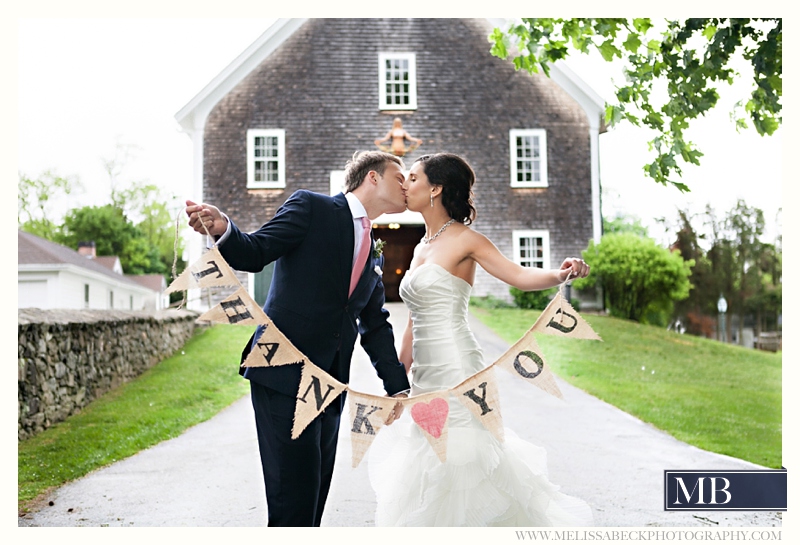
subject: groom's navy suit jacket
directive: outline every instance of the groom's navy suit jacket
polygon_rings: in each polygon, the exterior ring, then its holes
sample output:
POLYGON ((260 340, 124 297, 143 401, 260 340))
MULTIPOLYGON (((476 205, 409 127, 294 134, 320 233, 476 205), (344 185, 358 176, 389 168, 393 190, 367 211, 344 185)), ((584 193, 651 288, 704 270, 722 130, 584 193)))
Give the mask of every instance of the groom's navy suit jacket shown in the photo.
MULTIPOLYGON (((271 285, 264 310, 280 331, 314 364, 342 383, 349 383, 350 363, 357 335, 361 334, 361 342, 382 380, 387 394, 391 395, 409 388, 405 370, 397 358, 392 328, 387 320, 388 312, 383 308, 385 299, 381 273, 374 269, 383 267, 383 257, 374 258, 372 248, 359 281, 352 294, 348 297, 354 248, 353 218, 345 196, 341 193, 333 197, 301 190, 294 193, 277 211, 275 217, 251 234, 243 233, 232 222, 230 235, 219 247, 220 253, 233 268, 241 271, 258 272, 274 260, 275 264, 271 285)), ((253 367, 239 369, 245 378, 292 397, 297 397, 301 373, 301 365, 285 365, 273 367, 253 367)), ((260 325, 242 352, 242 362, 264 328, 260 325)))

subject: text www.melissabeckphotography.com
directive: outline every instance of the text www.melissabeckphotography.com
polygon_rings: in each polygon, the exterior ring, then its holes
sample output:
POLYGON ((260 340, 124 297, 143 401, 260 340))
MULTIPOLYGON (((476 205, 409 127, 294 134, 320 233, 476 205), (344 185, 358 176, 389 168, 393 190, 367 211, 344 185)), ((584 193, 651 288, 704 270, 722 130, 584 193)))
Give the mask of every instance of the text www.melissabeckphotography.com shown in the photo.
POLYGON ((516 530, 517 540, 524 540, 545 542, 550 541, 778 541, 782 539, 781 530, 516 530))

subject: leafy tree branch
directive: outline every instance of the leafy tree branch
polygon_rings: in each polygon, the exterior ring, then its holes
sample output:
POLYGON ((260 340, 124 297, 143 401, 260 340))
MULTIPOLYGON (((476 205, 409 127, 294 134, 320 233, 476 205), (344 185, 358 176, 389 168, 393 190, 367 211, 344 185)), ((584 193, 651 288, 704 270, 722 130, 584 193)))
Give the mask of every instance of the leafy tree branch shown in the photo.
POLYGON ((548 75, 551 64, 567 58, 572 51, 588 54, 595 49, 605 61, 623 60, 626 84, 616 87, 616 103, 606 104, 605 121, 611 127, 623 121, 654 130, 656 136, 647 143, 656 157, 643 168, 647 176, 664 185, 671 184, 682 192, 690 191, 687 185, 677 180, 682 174, 681 164, 699 165, 702 152, 684 136, 692 121, 715 107, 719 98, 717 87, 720 83, 732 84, 739 75, 731 65, 736 54, 748 61, 753 70, 751 95, 739 101, 732 114, 737 130, 753 126, 760 135, 772 135, 781 124, 782 68, 782 19, 718 18, 692 18, 681 21, 668 19, 663 30, 658 30, 651 19, 599 18, 560 19, 556 18, 523 18, 505 30, 496 27, 489 37, 492 54, 503 59, 511 58, 516 69, 548 75))

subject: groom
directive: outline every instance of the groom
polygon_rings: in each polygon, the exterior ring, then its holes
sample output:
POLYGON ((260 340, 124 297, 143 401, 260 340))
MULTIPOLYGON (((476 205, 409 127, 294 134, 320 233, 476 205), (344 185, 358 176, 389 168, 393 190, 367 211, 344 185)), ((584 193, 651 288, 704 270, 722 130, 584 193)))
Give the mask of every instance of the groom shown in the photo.
MULTIPOLYGON (((214 206, 185 201, 190 227, 205 235, 205 227, 217 240, 220 253, 235 270, 257 272, 274 260, 275 268, 264 310, 278 328, 308 359, 341 383, 348 384, 351 359, 357 334, 389 396, 406 396, 409 388, 406 372, 396 355, 392 328, 389 324, 381 275, 383 257, 375 255, 371 235, 371 218, 406 210, 401 159, 385 152, 371 151, 355 155, 346 167, 346 193, 331 197, 303 190, 296 191, 277 211, 274 217, 252 234, 243 233, 214 206)), ((333 473, 339 426, 345 394, 333 401, 295 440, 290 439, 301 373, 300 364, 271 367, 251 367, 239 370, 250 383, 267 498, 269 526, 319 526, 333 473)), ((259 326, 242 353, 243 362, 264 327, 259 326)), ((398 403, 387 423, 399 417, 403 407, 398 403)))

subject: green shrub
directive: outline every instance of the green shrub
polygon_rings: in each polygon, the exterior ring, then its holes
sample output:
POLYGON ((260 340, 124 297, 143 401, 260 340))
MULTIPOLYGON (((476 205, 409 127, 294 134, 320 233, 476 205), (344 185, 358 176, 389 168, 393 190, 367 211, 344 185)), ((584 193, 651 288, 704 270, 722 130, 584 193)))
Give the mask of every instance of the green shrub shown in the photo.
POLYGON ((591 267, 591 273, 587 278, 575 280, 572 285, 577 289, 598 285, 602 287, 606 306, 612 316, 665 326, 674 301, 687 299, 691 285, 689 279, 694 260, 684 261, 680 254, 659 246, 654 240, 629 233, 611 233, 603 236, 599 244, 591 240, 588 248, 581 254, 591 267))
POLYGON ((552 298, 558 290, 558 288, 552 288, 545 290, 527 292, 511 286, 509 290, 516 307, 524 309, 544 310, 552 298))
POLYGON ((469 305, 478 308, 492 309, 507 308, 514 308, 514 305, 496 297, 489 295, 485 296, 474 296, 470 298, 469 305))

